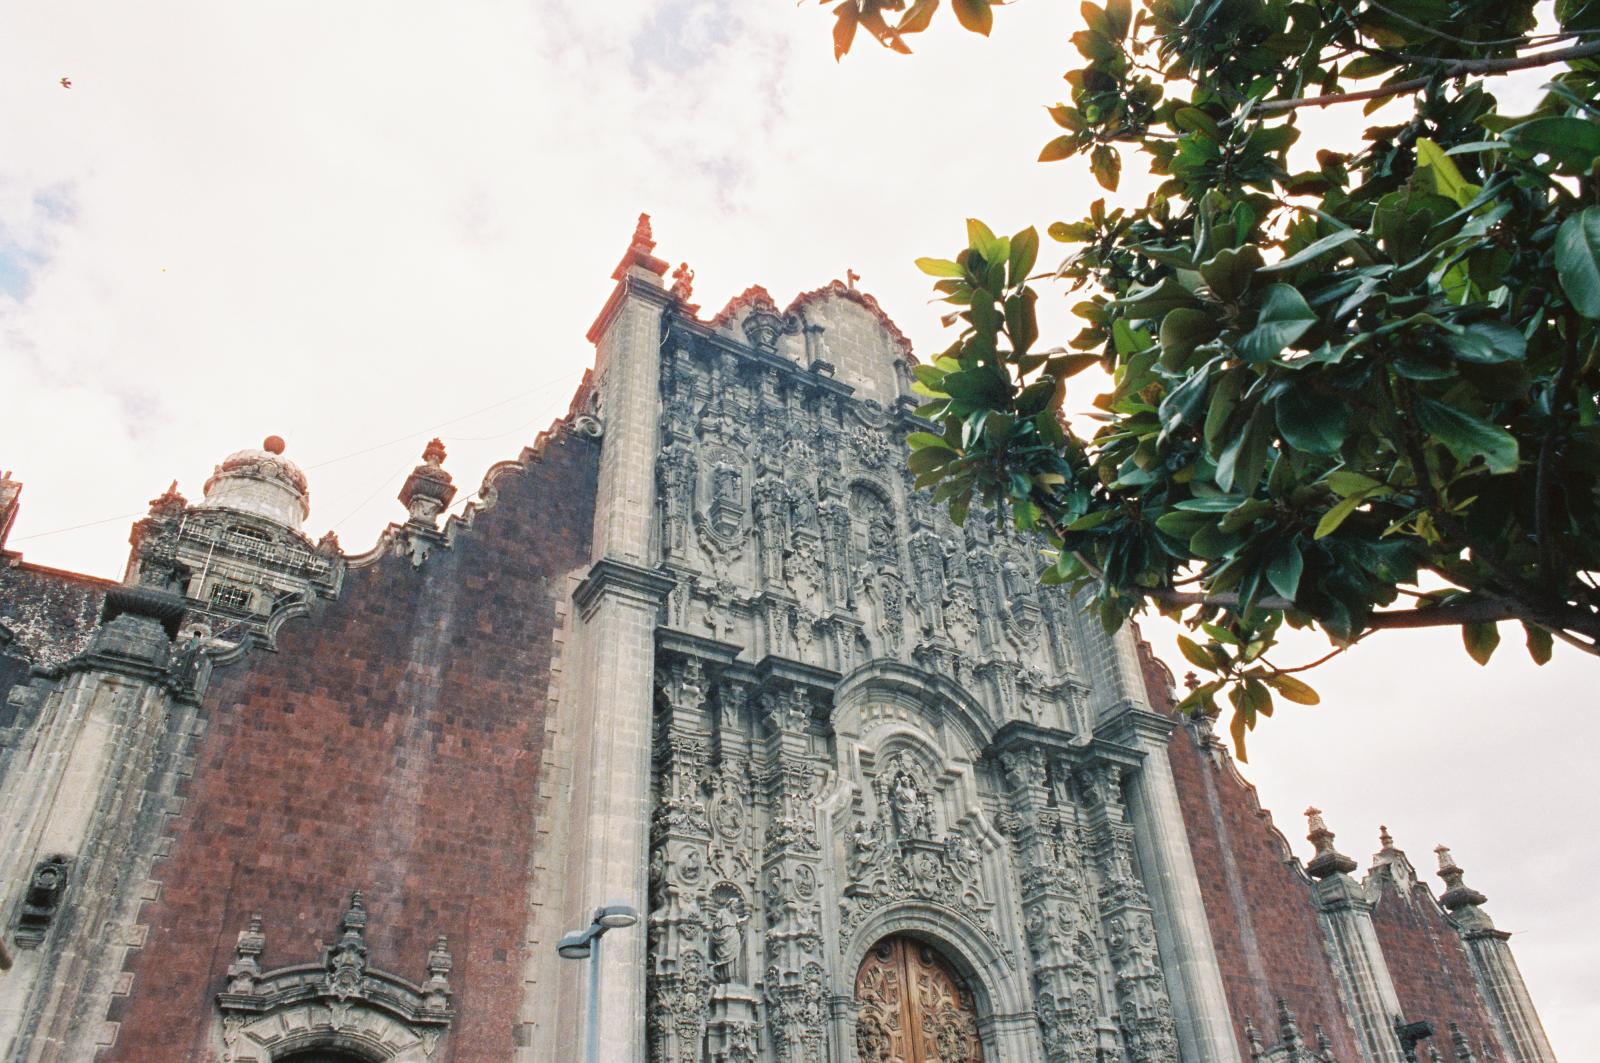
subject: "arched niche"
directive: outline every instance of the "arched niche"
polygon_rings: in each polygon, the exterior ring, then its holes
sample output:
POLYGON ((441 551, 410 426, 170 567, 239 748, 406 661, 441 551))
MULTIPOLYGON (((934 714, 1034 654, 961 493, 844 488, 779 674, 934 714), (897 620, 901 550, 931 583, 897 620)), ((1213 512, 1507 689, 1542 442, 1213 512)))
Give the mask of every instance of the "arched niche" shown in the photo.
POLYGON ((969 759, 986 747, 999 725, 996 716, 961 685, 952 679, 892 660, 875 659, 858 667, 843 678, 836 689, 831 719, 834 729, 859 734, 860 711, 874 703, 902 706, 924 716, 938 730, 947 722, 956 730, 969 759))

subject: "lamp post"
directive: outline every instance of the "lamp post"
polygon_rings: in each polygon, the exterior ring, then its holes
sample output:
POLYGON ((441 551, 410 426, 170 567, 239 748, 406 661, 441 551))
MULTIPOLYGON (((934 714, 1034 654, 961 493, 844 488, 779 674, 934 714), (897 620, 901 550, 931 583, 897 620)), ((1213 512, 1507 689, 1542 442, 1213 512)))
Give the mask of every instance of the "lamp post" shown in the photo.
POLYGON ((590 959, 585 1061, 589 1063, 598 1063, 599 997, 601 938, 608 930, 628 927, 638 922, 638 913, 632 906, 618 902, 613 902, 595 910, 591 925, 584 930, 569 932, 558 942, 558 954, 565 959, 590 959))

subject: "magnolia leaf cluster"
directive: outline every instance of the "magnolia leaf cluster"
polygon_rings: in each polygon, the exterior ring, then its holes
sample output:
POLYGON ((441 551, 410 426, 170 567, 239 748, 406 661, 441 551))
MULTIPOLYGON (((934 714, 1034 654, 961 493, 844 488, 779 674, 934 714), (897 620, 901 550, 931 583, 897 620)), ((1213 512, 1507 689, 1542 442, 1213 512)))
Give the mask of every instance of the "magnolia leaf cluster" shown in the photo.
MULTIPOLYGON (((1040 160, 1086 159, 1094 180, 1113 193, 1133 166, 1158 176, 1158 188, 1138 205, 1097 202, 1044 230, 1063 258, 1040 272, 1035 229, 1005 237, 969 220, 965 247, 950 259, 920 259, 960 336, 915 376, 931 428, 911 437, 911 468, 959 522, 982 499, 1048 543, 1041 579, 1078 587, 1112 629, 1148 606, 1182 619, 1193 633, 1180 647, 1197 672, 1183 708, 1216 716, 1226 694, 1236 746, 1279 699, 1312 705, 1317 694, 1273 653, 1283 625, 1320 628, 1337 652, 1380 629, 1456 625, 1471 658, 1485 663, 1512 624, 1540 664, 1557 640, 1600 653, 1600 237, 1600 3, 1563 0, 1543 27, 1530 0, 1339 0, 1110 0, 1084 4, 1065 99, 1046 111, 1055 127, 1040 160), (1324 106, 1376 112, 1359 139, 1300 150, 1296 143, 1324 106), (1041 282, 1070 294, 1082 330, 1044 347, 1034 313, 1041 282), (1067 381, 1094 365, 1110 377, 1094 404, 1092 434, 1073 432, 1063 407, 1067 381), (1495 94, 1499 74, 1540 68, 1548 84, 1531 114, 1504 114, 1495 94)), ((938 15, 937 0, 843 0, 836 17, 898 50, 938 15)), ((966 28, 987 34, 995 5, 973 1, 948 5, 966 28)))

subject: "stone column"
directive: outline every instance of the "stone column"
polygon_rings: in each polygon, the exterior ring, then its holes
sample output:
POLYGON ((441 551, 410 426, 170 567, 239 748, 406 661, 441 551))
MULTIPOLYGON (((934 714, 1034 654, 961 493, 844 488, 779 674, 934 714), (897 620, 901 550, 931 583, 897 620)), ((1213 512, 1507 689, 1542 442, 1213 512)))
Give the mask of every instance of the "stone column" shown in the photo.
POLYGON ((1098 905, 1114 975, 1115 992, 1128 1058, 1136 1063, 1157 1063, 1175 1058, 1179 1047, 1168 985, 1176 979, 1163 977, 1149 897, 1134 868, 1133 843, 1138 832, 1129 826, 1125 812, 1122 781, 1125 765, 1103 762, 1084 766, 1082 789, 1091 796, 1087 830, 1099 874, 1098 905))
POLYGON ((1045 1057, 1050 1063, 1095 1063, 1100 1058, 1098 1028, 1109 1026, 1097 973, 1098 957, 1085 890, 1088 886, 1078 851, 1076 811, 1070 800, 1069 768, 1058 750, 1053 762, 1053 776, 1039 737, 1016 725, 997 736, 997 755, 1009 787, 1021 901, 1032 968, 1036 1008, 1045 1057), (1052 802, 1051 781, 1067 800, 1052 802))
MULTIPOLYGON (((1482 996, 1489 1004, 1506 1059, 1512 1063, 1555 1063, 1555 1057, 1508 943, 1510 933, 1496 928, 1482 906, 1488 898, 1463 883, 1463 871, 1454 861, 1449 849, 1441 845, 1435 850, 1439 859, 1439 874, 1448 887, 1440 899, 1461 934, 1482 996)), ((1457 1029, 1458 1047, 1465 1042, 1457 1029)))
MULTIPOLYGON (((648 219, 642 216, 632 243, 613 275, 618 285, 588 335, 597 347, 596 386, 602 439, 594 520, 594 565, 574 595, 573 669, 565 674, 570 696, 561 709, 573 741, 573 785, 567 882, 564 894, 567 930, 586 927, 595 906, 616 900, 646 910, 651 738, 655 636, 671 581, 653 570, 654 493, 660 433, 660 345, 662 312, 670 299, 660 283, 667 265, 653 257, 648 219)), ((610 932, 602 949, 600 1059, 637 1060, 645 1057, 645 979, 647 934, 643 926, 610 932)), ((560 1045, 580 1043, 587 982, 578 963, 566 963, 562 998, 569 1003, 554 1039, 560 1045)))
POLYGON ((132 928, 168 806, 179 747, 193 726, 195 689, 187 683, 189 659, 173 652, 171 637, 185 609, 181 597, 155 588, 122 585, 108 592, 104 619, 83 653, 69 661, 44 697, 40 713, 9 766, 0 795, 0 930, 9 940, 14 966, 0 978, 0 1059, 20 1062, 89 1059, 109 1036, 104 1024, 105 1009, 121 968, 121 948, 131 944, 132 928))
POLYGON ((1129 630, 1125 629, 1103 647, 1102 663, 1127 695, 1120 708, 1098 723, 1095 734, 1121 743, 1145 755, 1141 764, 1126 780, 1126 802, 1142 878, 1151 899, 1160 957, 1173 1007, 1181 1059, 1187 1063, 1233 1063, 1240 1058, 1225 993, 1167 751, 1173 720, 1148 709, 1129 630))
POLYGON ((795 677, 768 676, 759 698, 766 736, 759 779, 765 796, 767 829, 762 854, 762 900, 766 966, 763 986, 774 1058, 779 1063, 823 1063, 828 1057, 827 967, 823 953, 820 912, 821 848, 817 830, 815 800, 827 767, 812 751, 811 733, 817 690, 795 677))
POLYGON ((1311 829, 1308 837, 1318 850, 1305 869, 1315 880, 1321 923, 1331 948, 1349 1011, 1367 1056, 1372 1063, 1402 1063, 1403 1055, 1392 1025, 1402 1009, 1371 919, 1373 905, 1350 873, 1357 868, 1356 862, 1333 847, 1334 834, 1328 830, 1318 809, 1307 809, 1311 829))

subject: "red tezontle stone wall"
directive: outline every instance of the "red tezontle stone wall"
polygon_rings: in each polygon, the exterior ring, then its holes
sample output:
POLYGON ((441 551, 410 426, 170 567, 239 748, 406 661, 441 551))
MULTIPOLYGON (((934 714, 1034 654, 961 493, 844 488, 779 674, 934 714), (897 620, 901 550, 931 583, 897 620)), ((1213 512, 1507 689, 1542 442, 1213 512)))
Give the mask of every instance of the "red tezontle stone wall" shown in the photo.
MULTIPOLYGON (((1308 1044, 1314 1044, 1315 1027, 1320 1024, 1331 1041, 1336 1059, 1362 1059, 1338 991, 1337 978, 1325 948, 1310 882, 1292 862, 1286 841, 1258 803, 1256 794, 1227 761, 1202 748, 1196 733, 1180 719, 1169 744, 1169 755, 1241 1054, 1246 1051, 1245 1018, 1251 1019, 1268 1047, 1279 1041, 1276 999, 1286 999, 1308 1044)), ((1141 648, 1149 697, 1159 711, 1172 712, 1171 677, 1145 646, 1141 648)))
POLYGON ((1431 1021, 1436 1032, 1432 1043, 1448 1058, 1452 1058, 1448 1022, 1460 1024, 1480 1059, 1502 1054, 1491 1032, 1491 1022, 1479 995, 1462 940, 1426 885, 1419 882, 1403 893, 1390 879, 1380 896, 1372 919, 1406 1019, 1431 1021))
POLYGON ((512 1056, 531 862, 543 809, 537 797, 558 600, 566 596, 568 575, 588 564, 598 444, 562 433, 525 470, 496 475, 497 502, 418 568, 396 555, 348 573, 341 597, 284 626, 276 653, 259 651, 217 672, 203 708, 207 720, 167 858, 155 866, 160 895, 144 907, 147 942, 130 957, 131 992, 113 1001, 110 1018, 121 1023, 116 1043, 99 1058, 124 1063, 210 1063, 205 1048, 219 990, 239 931, 253 911, 264 916, 264 969, 319 959, 319 944, 332 941, 351 890, 366 892, 370 964, 420 982, 434 935, 447 934, 456 965, 450 976, 457 1013, 441 1063, 505 1060, 512 1056))

